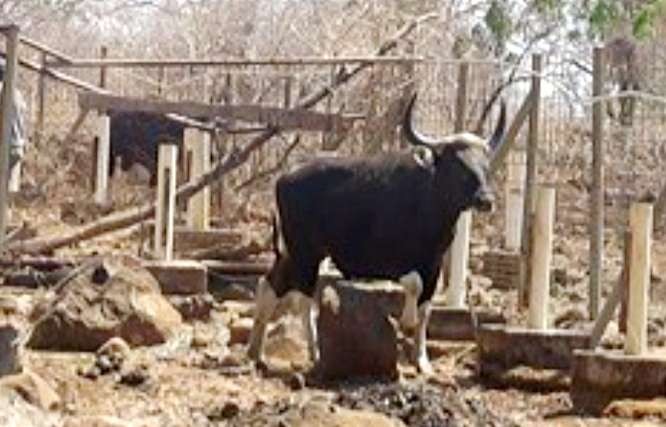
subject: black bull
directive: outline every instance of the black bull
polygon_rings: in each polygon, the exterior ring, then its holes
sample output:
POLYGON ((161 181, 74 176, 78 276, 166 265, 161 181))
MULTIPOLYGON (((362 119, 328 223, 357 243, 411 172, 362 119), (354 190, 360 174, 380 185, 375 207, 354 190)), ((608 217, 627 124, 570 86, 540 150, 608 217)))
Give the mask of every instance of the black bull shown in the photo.
POLYGON ((159 144, 164 142, 178 144, 181 153, 185 125, 160 114, 141 112, 113 112, 109 112, 111 133, 110 138, 110 153, 109 176, 113 175, 115 169, 117 156, 121 158, 121 169, 126 171, 135 164, 143 166, 150 174, 150 184, 155 186, 156 180, 157 160, 159 144))
MULTIPOLYGON (((316 159, 298 170, 280 177, 276 185, 276 197, 279 222, 276 226, 280 239, 276 244, 276 259, 269 273, 258 285, 255 321, 248 351, 252 358, 261 359, 266 325, 278 299, 294 289, 311 298, 315 292, 319 263, 329 255, 345 278, 386 278, 407 283, 406 277, 417 282, 418 320, 401 323, 408 329, 417 326, 415 362, 423 372, 431 370, 425 351, 425 330, 429 315, 429 302, 435 290, 443 255, 453 240, 456 222, 463 211, 472 208, 485 211, 492 207, 493 197, 487 181, 487 171, 492 153, 503 143, 506 118, 504 102, 492 137, 487 141, 468 133, 456 134, 437 140, 421 135, 413 129, 412 119, 415 96, 408 105, 402 125, 404 136, 416 147, 402 152, 384 153, 370 157, 316 159)), ((317 358, 314 314, 304 316, 312 357, 317 358)), ((409 318, 406 304, 403 320, 409 318)))

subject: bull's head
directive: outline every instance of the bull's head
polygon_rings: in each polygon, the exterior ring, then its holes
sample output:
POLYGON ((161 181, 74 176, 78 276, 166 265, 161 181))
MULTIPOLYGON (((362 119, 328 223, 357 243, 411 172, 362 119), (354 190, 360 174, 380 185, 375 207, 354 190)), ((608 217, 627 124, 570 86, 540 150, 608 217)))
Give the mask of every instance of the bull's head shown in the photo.
MULTIPOLYGON (((461 189, 458 200, 450 200, 462 210, 473 208, 482 211, 491 211, 494 201, 494 194, 488 182, 488 169, 493 156, 504 142, 506 119, 506 105, 502 99, 500 114, 492 136, 487 140, 474 134, 465 132, 449 135, 440 139, 433 138, 422 134, 415 130, 413 126, 413 109, 416 99, 416 93, 410 101, 407 107, 403 122, 403 131, 407 140, 413 145, 426 147, 432 154, 437 176, 441 178, 441 183, 449 190, 454 186, 461 189)), ((486 107, 479 123, 479 128, 494 101, 494 96, 486 107)))

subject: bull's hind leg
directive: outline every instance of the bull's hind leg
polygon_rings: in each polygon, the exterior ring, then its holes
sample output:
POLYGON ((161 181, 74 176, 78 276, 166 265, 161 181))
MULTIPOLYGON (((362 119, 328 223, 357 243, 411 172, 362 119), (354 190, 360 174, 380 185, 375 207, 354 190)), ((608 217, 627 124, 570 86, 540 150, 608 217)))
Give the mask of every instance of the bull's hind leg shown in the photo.
POLYGON ((303 295, 301 309, 302 321, 311 358, 314 364, 319 360, 318 339, 316 325, 317 313, 318 313, 315 300, 316 289, 318 274, 319 264, 322 257, 318 259, 309 259, 302 262, 302 269, 299 275, 299 288, 303 295))
POLYGON ((266 278, 262 277, 259 281, 256 292, 255 301, 255 309, 253 326, 249 341, 248 356, 255 361, 259 361, 263 360, 263 353, 264 341, 268 324, 278 303, 277 295, 266 278))
POLYGON ((428 375, 432 375, 434 371, 427 355, 427 327, 430 316, 430 302, 422 302, 418 309, 418 323, 414 339, 414 363, 420 372, 428 375))

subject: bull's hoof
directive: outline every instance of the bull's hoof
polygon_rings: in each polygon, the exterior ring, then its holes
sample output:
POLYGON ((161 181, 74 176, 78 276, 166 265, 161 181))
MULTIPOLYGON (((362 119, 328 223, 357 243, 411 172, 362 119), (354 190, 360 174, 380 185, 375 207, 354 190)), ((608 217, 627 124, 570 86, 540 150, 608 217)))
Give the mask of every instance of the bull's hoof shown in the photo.
POLYGON ((416 365, 420 373, 427 376, 433 376, 434 374, 434 370, 432 365, 428 359, 428 358, 424 357, 420 357, 417 361, 416 365))

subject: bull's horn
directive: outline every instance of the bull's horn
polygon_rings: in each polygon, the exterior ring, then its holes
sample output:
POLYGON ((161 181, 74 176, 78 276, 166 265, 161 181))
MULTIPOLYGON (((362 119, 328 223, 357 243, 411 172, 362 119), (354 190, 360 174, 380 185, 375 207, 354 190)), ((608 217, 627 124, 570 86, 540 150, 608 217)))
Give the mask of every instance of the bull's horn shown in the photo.
POLYGON ((491 152, 495 152, 503 143, 505 139, 506 115, 506 103, 502 98, 501 102, 501 106, 500 115, 498 119, 498 122, 492 135, 488 143, 489 148, 491 152))
POLYGON ((429 147, 431 148, 439 142, 435 139, 422 134, 415 130, 413 124, 413 109, 417 96, 416 91, 411 98, 406 108, 403 120, 402 129, 407 141, 414 145, 419 145, 429 147))

